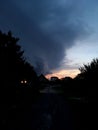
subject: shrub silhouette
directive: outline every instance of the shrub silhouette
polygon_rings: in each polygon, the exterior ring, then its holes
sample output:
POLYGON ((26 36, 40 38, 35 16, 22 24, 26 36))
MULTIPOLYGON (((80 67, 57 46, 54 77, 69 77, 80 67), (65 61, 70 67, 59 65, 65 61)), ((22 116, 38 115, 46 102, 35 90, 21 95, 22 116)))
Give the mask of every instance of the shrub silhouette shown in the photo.
POLYGON ((89 99, 89 101, 96 101, 97 93, 98 76, 98 59, 96 59, 98 58, 94 59, 90 62, 92 63, 88 63, 86 66, 84 63, 84 66, 79 68, 80 72, 80 74, 75 77, 77 87, 80 89, 81 96, 82 95, 89 99))

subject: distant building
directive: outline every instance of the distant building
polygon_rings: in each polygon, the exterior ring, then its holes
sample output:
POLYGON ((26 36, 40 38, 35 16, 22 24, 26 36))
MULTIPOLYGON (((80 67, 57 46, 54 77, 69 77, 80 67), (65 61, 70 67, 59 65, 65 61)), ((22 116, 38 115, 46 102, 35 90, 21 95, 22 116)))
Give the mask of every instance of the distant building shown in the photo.
POLYGON ((55 81, 59 80, 58 77, 54 76, 55 77, 51 77, 50 81, 55 81))
POLYGON ((70 77, 66 77, 61 79, 63 81, 69 81, 73 79, 70 77))
POLYGON ((46 78, 42 73, 39 77, 39 81, 42 82, 47 82, 49 80, 47 79, 46 78))

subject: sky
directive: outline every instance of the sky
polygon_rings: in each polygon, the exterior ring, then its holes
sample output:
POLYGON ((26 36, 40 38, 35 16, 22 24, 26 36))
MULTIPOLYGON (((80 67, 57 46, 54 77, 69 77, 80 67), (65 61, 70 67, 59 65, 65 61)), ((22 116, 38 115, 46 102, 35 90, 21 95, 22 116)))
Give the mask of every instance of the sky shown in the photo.
POLYGON ((25 53, 24 54, 27 60, 28 61, 33 65, 38 75, 42 73, 48 77, 48 78, 52 76, 57 76, 60 78, 68 76, 73 77, 74 77, 79 73, 79 67, 92 61, 93 58, 97 58, 98 56, 98 0, 0 0, 0 30, 3 32, 7 32, 11 29, 13 36, 20 38, 19 44, 21 45, 25 53))

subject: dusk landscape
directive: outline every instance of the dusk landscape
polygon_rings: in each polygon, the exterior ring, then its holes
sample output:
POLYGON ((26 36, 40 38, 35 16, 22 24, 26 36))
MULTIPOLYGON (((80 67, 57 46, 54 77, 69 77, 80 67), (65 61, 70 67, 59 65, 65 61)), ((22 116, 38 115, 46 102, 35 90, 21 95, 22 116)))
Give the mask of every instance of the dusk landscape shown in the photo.
POLYGON ((97 95, 98 73, 98 5, 98 0, 30 0, 19 0, 15 1, 11 0, 0 0, 0 90, 1 110, 0 114, 1 125, 2 128, 8 130, 76 130, 87 130, 91 128, 94 129, 96 128, 96 115, 97 111, 95 106, 97 105, 97 95))

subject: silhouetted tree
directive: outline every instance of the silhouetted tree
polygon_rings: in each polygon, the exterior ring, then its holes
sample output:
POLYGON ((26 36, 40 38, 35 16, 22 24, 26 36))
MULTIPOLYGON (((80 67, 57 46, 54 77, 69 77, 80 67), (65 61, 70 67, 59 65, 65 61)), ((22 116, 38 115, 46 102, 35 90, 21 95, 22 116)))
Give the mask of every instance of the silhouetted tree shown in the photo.
POLYGON ((96 58, 97 59, 93 59, 92 62, 86 65, 84 63, 84 66, 79 68, 79 69, 81 73, 79 74, 82 79, 93 80, 94 80, 98 79, 98 59, 96 58))
POLYGON ((91 101, 95 101, 97 95, 97 91, 98 77, 98 59, 96 59, 98 58, 94 59, 91 61, 92 62, 86 65, 84 63, 84 66, 79 68, 80 72, 81 73, 77 75, 74 80, 75 80, 75 82, 77 86, 78 89, 79 87, 79 91, 81 94, 82 95, 89 99, 91 101))
POLYGON ((21 83, 22 80, 26 80, 28 84, 29 85, 35 90, 37 90, 38 81, 36 73, 34 70, 34 69, 25 59, 23 55, 24 51, 21 50, 21 46, 18 44, 16 43, 20 40, 17 38, 13 37, 11 32, 9 31, 7 34, 3 33, 0 31, 0 85, 1 83, 0 87, 5 89, 6 88, 10 89, 10 91, 15 90, 15 87, 18 87, 21 83))

